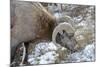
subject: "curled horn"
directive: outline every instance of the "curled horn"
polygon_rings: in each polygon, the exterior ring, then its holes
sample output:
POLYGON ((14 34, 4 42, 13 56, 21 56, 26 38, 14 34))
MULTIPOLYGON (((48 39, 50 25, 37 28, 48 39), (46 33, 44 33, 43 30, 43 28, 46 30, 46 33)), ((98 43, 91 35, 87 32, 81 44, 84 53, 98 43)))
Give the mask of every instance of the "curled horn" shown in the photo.
POLYGON ((66 22, 62 23, 61 23, 57 26, 55 28, 52 35, 52 40, 54 44, 58 47, 59 47, 59 46, 56 41, 57 40, 55 40, 58 32, 62 34, 63 32, 62 31, 64 30, 68 33, 74 33, 75 31, 71 24, 70 24, 66 22))

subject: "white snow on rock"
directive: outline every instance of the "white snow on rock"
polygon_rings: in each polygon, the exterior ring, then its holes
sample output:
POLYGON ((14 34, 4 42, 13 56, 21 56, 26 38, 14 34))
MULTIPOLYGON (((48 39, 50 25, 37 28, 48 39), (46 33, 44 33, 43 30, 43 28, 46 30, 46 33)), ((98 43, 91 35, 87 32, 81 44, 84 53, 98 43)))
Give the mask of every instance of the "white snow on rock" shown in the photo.
POLYGON ((94 61, 95 61, 95 44, 94 43, 92 44, 87 45, 84 49, 78 52, 73 53, 68 55, 69 56, 63 56, 68 54, 66 52, 66 49, 63 48, 58 51, 57 47, 53 45, 55 44, 51 43, 53 42, 47 43, 48 42, 45 42, 37 44, 36 48, 35 49, 35 54, 31 55, 28 56, 28 61, 29 63, 34 65, 39 64, 52 64, 57 62, 60 63, 75 62, 85 62, 89 61, 87 62, 94 61), (60 59, 63 57, 66 59, 64 60, 60 59))
POLYGON ((57 52, 53 51, 50 51, 52 52, 47 52, 47 53, 40 57, 40 64, 47 64, 55 63, 55 62, 58 58, 59 55, 55 53, 57 52), (44 63, 44 62, 45 62, 46 63, 44 63))
POLYGON ((40 43, 36 45, 35 50, 35 56, 40 56, 38 55, 44 54, 49 51, 53 51, 58 49, 57 48, 52 42, 48 43, 50 42, 42 42, 44 43, 40 43))
POLYGON ((85 49, 82 50, 82 51, 74 53, 68 56, 67 62, 90 62, 95 61, 95 45, 94 44, 90 44, 86 46, 85 49))
MULTIPOLYGON (((46 64, 57 63, 55 62, 59 59, 59 55, 56 51, 59 49, 52 43, 54 42, 44 42, 37 44, 35 48, 35 51, 33 53, 35 54, 31 55, 33 54, 28 55, 28 62, 31 64, 46 64)), ((62 52, 64 51, 63 49, 62 52)))

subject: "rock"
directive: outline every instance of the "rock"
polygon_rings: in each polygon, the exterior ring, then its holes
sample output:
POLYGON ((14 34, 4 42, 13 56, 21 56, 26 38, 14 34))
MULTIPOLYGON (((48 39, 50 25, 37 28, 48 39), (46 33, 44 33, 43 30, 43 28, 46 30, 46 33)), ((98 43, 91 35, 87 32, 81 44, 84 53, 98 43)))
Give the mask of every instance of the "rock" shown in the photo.
POLYGON ((94 39, 94 33, 92 29, 94 28, 90 29, 92 28, 90 28, 84 23, 80 23, 75 27, 77 27, 75 33, 75 35, 74 35, 77 42, 77 49, 82 48, 84 48, 88 43, 92 43, 94 39))
POLYGON ((90 44, 85 47, 86 48, 82 50, 82 51, 71 54, 68 56, 67 62, 91 62, 95 61, 95 47, 94 43, 92 44, 90 44))
POLYGON ((65 59, 67 55, 67 49, 63 47, 59 48, 56 47, 54 43, 53 45, 53 42, 40 42, 42 43, 38 43, 35 48, 35 51, 33 48, 33 52, 31 52, 35 54, 29 54, 28 57, 28 62, 31 64, 47 64, 60 63, 62 59, 63 61, 64 57, 65 59))

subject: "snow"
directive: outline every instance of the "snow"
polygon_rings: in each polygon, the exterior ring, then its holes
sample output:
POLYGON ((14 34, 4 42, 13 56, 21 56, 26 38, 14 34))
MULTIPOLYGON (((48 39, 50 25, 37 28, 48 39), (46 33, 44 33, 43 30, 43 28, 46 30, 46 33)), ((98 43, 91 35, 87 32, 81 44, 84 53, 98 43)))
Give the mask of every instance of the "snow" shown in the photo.
POLYGON ((40 42, 37 46, 36 44, 35 51, 35 56, 37 56, 41 55, 41 52, 43 54, 49 51, 57 50, 57 48, 52 42, 48 43, 49 42, 45 42, 41 43, 40 42))
POLYGON ((48 63, 46 64, 54 63, 55 63, 56 59, 57 61, 58 54, 55 53, 57 52, 52 51, 51 52, 47 52, 47 53, 40 57, 40 64, 45 64, 44 62, 48 63))
POLYGON ((95 61, 95 45, 94 44, 90 44, 86 46, 85 49, 82 50, 82 51, 74 53, 68 56, 67 62, 88 62, 92 61, 90 62, 95 61))
POLYGON ((55 63, 55 62, 58 58, 59 54, 56 53, 57 47, 52 43, 54 42, 48 42, 50 43, 46 42, 42 42, 42 43, 37 44, 35 48, 35 51, 33 53, 35 52, 35 55, 29 55, 28 58, 28 62, 31 64, 48 64, 55 63))
POLYGON ((83 62, 90 61, 88 62, 93 61, 95 61, 95 44, 94 43, 90 44, 89 44, 82 50, 81 51, 70 54, 68 56, 64 57, 64 55, 62 54, 62 56, 61 53, 63 53, 64 53, 66 56, 65 52, 66 54, 66 51, 64 47, 62 47, 62 49, 57 53, 58 50, 56 48, 52 42, 48 43, 44 42, 46 43, 42 42, 44 43, 39 43, 36 47, 36 49, 35 54, 39 54, 40 55, 34 55, 36 56, 32 55, 27 56, 29 57, 28 62, 31 64, 50 64, 58 62, 61 63, 72 62, 83 62), (37 48, 41 46, 42 45, 44 44, 44 46, 40 48, 43 48, 41 49, 46 48, 44 51, 43 49, 44 53, 45 54, 41 55, 42 50, 40 53, 40 50, 39 52, 37 48), (60 57, 60 55, 63 57, 67 60, 61 60, 62 59, 58 57, 60 57), (60 59, 60 62, 59 61, 60 59))

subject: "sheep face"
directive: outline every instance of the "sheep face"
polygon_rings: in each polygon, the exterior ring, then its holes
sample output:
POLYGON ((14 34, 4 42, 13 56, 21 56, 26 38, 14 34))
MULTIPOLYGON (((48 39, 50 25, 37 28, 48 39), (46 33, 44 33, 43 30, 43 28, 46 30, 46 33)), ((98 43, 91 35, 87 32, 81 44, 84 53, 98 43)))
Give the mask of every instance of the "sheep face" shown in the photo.
POLYGON ((74 37, 74 33, 68 33, 64 31, 66 30, 62 30, 63 33, 62 34, 58 32, 56 38, 56 42, 62 46, 72 51, 75 51, 75 49, 74 49, 76 45, 77 42, 76 41, 74 37))

